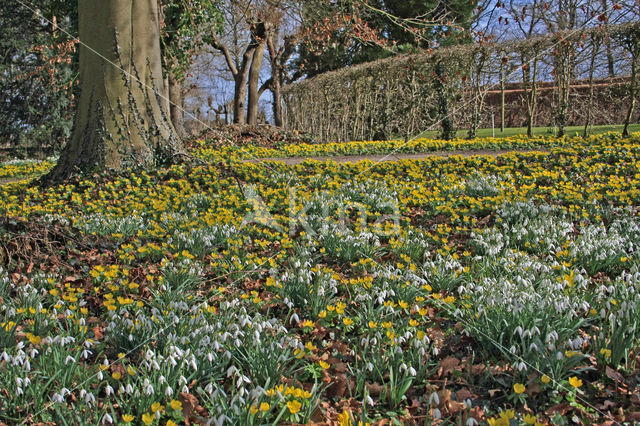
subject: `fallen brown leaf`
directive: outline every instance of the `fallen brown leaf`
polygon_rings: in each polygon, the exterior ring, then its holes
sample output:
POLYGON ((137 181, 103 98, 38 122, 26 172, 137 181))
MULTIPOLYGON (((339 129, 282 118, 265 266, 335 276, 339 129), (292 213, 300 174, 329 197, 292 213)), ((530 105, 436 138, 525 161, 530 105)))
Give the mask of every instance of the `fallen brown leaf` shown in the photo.
POLYGON ((616 371, 611 368, 610 366, 606 366, 605 370, 606 376, 615 381, 620 382, 624 385, 624 379, 622 375, 616 371))
POLYGON ((441 377, 445 376, 455 371, 460 364, 460 362, 457 358, 453 357, 447 357, 440 361, 439 365, 438 376, 441 377))
POLYGON ((472 393, 472 392, 465 388, 463 388, 456 391, 456 393, 455 398, 457 402, 463 402, 468 399, 473 399, 477 396, 472 393))

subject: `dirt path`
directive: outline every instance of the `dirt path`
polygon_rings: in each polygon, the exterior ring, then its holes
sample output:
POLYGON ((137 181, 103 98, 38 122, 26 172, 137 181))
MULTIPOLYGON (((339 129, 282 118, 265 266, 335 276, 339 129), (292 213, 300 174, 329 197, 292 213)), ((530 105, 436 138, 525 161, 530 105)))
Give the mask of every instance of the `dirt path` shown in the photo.
POLYGON ((29 179, 29 177, 19 177, 15 178, 0 178, 0 186, 3 185, 20 181, 27 179, 29 179))
POLYGON ((455 151, 439 151, 420 153, 373 154, 355 155, 331 156, 300 157, 280 158, 266 158, 242 160, 246 163, 257 163, 273 161, 278 162, 282 162, 288 165, 294 165, 299 164, 307 160, 325 161, 330 160, 339 163, 355 162, 367 160, 375 162, 380 162, 410 160, 419 160, 434 157, 440 157, 461 156, 465 157, 483 155, 495 156, 512 153, 544 152, 548 152, 548 150, 541 148, 539 149, 513 150, 477 150, 455 151))

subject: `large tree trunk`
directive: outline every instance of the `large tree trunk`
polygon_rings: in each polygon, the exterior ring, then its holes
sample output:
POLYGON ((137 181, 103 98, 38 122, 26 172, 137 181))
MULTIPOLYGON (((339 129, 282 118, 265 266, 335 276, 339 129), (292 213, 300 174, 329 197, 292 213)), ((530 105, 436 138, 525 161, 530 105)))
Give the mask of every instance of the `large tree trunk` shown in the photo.
POLYGON ((258 116, 259 100, 260 95, 259 90, 259 79, 263 60, 267 34, 267 25, 263 22, 258 22, 251 25, 252 40, 251 44, 255 46, 252 57, 248 79, 248 94, 247 117, 247 124, 252 125, 256 125, 258 116))
POLYGON ((280 77, 281 71, 279 69, 276 73, 276 77, 272 83, 273 103, 274 125, 277 127, 284 127, 283 111, 282 104, 281 84, 280 77))
POLYGON ((245 108, 247 95, 247 80, 249 73, 249 61, 253 54, 255 47, 254 45, 250 45, 245 51, 240 69, 234 73, 234 90, 233 111, 234 113, 233 124, 246 124, 246 112, 245 108))
POLYGON ((169 120, 165 102, 162 98, 163 82, 159 39, 158 0, 112 0, 106 1, 78 0, 79 36, 84 43, 80 48, 80 71, 81 93, 79 98, 72 137, 62 153, 58 164, 45 179, 44 184, 60 181, 76 171, 113 169, 117 170, 132 166, 146 166, 154 164, 158 160, 168 160, 182 147, 169 120))
POLYGON ((264 54, 265 44, 263 40, 257 44, 256 48, 254 51, 249 73, 248 86, 247 124, 254 126, 257 124, 259 104, 259 80, 264 54))
POLYGON ((169 78, 170 115, 171 122, 179 137, 185 137, 184 116, 184 107, 183 84, 171 76, 169 78))

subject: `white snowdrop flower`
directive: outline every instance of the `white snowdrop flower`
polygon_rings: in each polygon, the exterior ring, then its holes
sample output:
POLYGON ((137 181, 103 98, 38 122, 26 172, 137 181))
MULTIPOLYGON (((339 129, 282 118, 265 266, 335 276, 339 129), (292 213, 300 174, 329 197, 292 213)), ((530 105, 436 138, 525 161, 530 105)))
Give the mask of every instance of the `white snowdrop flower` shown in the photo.
POLYGON ((86 359, 88 359, 92 352, 86 349, 84 349, 81 353, 81 358, 86 359))
POLYGON ((525 362, 521 361, 518 365, 517 367, 519 371, 523 371, 527 370, 527 366, 525 362))
POLYGON ((238 370, 235 366, 231 365, 227 370, 226 375, 228 377, 230 377, 238 372, 238 370))
POLYGON ((160 366, 154 359, 151 363, 151 367, 155 370, 160 370, 160 366))
POLYGON ((299 316, 294 312, 291 317, 290 320, 291 323, 299 324, 300 322, 299 316))
POLYGON ((409 375, 413 376, 414 378, 417 374, 416 370, 413 367, 409 367, 408 371, 409 375))
POLYGON ((23 379, 19 377, 16 377, 15 379, 17 386, 21 387, 23 383, 23 379))
POLYGON ((557 352, 556 357, 558 360, 562 360, 564 357, 565 356, 561 353, 563 352, 557 352))
POLYGON ((54 393, 51 398, 52 402, 57 403, 63 403, 64 401, 64 396, 58 393, 54 393))
POLYGON ((365 402, 369 405, 373 407, 375 405, 374 400, 370 397, 372 396, 367 395, 366 400, 365 398, 365 402))
POLYGON ((182 393, 187 393, 188 395, 189 391, 189 390, 188 386, 184 385, 181 390, 182 393))
POLYGON ((439 409, 437 408, 436 407, 433 411, 433 418, 437 420, 441 418, 441 413, 439 409))
POLYGON ((145 394, 148 395, 153 395, 154 393, 154 389, 152 385, 151 384, 147 384, 144 388, 145 394))
POLYGON ((22 388, 21 387, 17 387, 16 390, 16 395, 23 395, 24 393, 22 388))
POLYGON ((158 380, 159 384, 161 384, 161 385, 165 383, 166 383, 166 377, 165 379, 164 375, 161 375, 158 380))
POLYGON ((85 397, 85 401, 88 405, 92 405, 95 404, 96 400, 94 395, 90 392, 88 392, 85 397))
POLYGON ((126 389, 126 393, 131 394, 133 394, 134 390, 133 386, 129 383, 128 385, 127 383, 126 389))
POLYGON ((29 352, 29 357, 32 359, 36 357, 38 355, 39 351, 35 348, 31 348, 29 352))
POLYGON ((114 389, 109 385, 107 385, 105 389, 105 393, 108 397, 109 396, 113 394, 114 394, 114 389))
POLYGON ((434 392, 430 395, 429 400, 429 404, 435 403, 437 405, 441 404, 440 403, 439 397, 437 393, 438 392, 434 392))
POLYGON ((467 420, 466 422, 466 426, 474 426, 478 424, 478 423, 474 418, 470 416, 467 420))
POLYGON ((369 361, 366 365, 366 369, 371 372, 374 370, 374 365, 370 362, 369 361))
POLYGON ((211 395, 212 395, 213 391, 213 387, 212 383, 210 383, 205 386, 204 390, 211 395))
POLYGON ((85 389, 81 389, 79 393, 79 397, 82 398, 84 398, 85 397, 87 393, 85 389))
POLYGON ((113 424, 114 422, 112 417, 107 413, 103 416, 101 424, 113 424))
POLYGON ((169 386, 168 385, 165 391, 165 395, 168 397, 171 397, 174 393, 173 389, 169 386))

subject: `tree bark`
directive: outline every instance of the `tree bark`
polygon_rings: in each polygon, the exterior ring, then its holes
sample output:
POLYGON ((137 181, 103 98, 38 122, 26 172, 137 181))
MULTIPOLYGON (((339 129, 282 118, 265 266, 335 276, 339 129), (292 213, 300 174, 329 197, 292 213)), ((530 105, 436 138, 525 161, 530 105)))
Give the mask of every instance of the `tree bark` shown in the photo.
POLYGON ((184 107, 183 84, 172 76, 169 76, 169 88, 170 110, 170 114, 171 122, 178 136, 183 137, 185 136, 184 117, 184 107))
POLYGON ((256 42, 256 47, 253 52, 253 55, 249 72, 248 85, 247 125, 257 125, 259 102, 259 81, 260 73, 264 56, 265 42, 263 30, 262 38, 256 42))
POLYGON ((81 93, 79 98, 72 137, 63 151, 56 167, 43 179, 43 183, 54 183, 66 178, 76 171, 85 171, 110 169, 117 170, 132 166, 149 166, 163 160, 170 160, 175 153, 181 150, 181 144, 169 119, 165 100, 161 99, 164 91, 159 38, 158 0, 112 0, 108 1, 78 0, 79 36, 85 44, 80 46, 80 71, 81 93))
POLYGON ((501 123, 500 130, 503 134, 505 130, 505 69, 506 61, 504 60, 505 56, 503 52, 501 52, 502 56, 500 59, 500 109, 501 123))
POLYGON ((249 65, 256 47, 255 43, 250 43, 245 50, 239 68, 235 64, 228 47, 222 44, 218 39, 214 32, 212 35, 212 47, 220 51, 223 55, 234 80, 233 118, 233 124, 245 124, 246 120, 245 107, 247 95, 247 81, 249 73, 249 65))
POLYGON ((638 57, 637 57, 640 52, 636 51, 635 55, 632 53, 631 79, 629 88, 630 102, 626 117, 622 134, 623 137, 629 137, 630 133, 629 128, 635 107, 636 103, 637 93, 637 67, 638 57))

